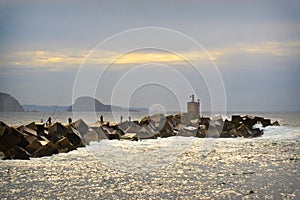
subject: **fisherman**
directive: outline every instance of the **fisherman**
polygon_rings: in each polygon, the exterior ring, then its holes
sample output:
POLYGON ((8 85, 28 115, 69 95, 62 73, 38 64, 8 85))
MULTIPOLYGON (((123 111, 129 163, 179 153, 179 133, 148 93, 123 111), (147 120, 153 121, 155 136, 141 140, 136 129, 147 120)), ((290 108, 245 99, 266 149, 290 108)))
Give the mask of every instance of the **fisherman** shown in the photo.
POLYGON ((51 125, 52 121, 51 117, 49 117, 46 123, 46 125, 51 125))
POLYGON ((123 117, 121 114, 120 119, 121 124, 122 123, 123 117))
POLYGON ((104 122, 103 117, 103 115, 101 115, 100 118, 100 122, 103 123, 104 122))
POLYGON ((72 122, 72 120, 69 116, 68 121, 70 125, 72 122))

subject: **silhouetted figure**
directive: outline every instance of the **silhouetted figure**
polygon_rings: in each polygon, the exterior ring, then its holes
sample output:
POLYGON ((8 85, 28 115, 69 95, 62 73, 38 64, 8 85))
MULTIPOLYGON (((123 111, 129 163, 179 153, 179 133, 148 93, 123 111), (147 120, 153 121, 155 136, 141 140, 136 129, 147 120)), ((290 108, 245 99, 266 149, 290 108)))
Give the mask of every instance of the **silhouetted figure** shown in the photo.
POLYGON ((51 117, 49 117, 46 123, 46 125, 51 125, 52 121, 51 117))
POLYGON ((131 116, 128 117, 129 121, 130 123, 131 121, 131 116))
POLYGON ((121 124, 122 123, 123 117, 121 114, 120 119, 121 124))
POLYGON ((40 122, 43 123, 43 119, 41 119, 40 122))
POLYGON ((194 102, 194 97, 195 97, 193 93, 190 97, 191 99, 192 97, 192 101, 190 102, 194 102))
POLYGON ((103 117, 103 115, 101 115, 100 118, 100 122, 103 123, 104 122, 103 117))
POLYGON ((72 122, 72 120, 69 116, 68 121, 70 125, 72 122))

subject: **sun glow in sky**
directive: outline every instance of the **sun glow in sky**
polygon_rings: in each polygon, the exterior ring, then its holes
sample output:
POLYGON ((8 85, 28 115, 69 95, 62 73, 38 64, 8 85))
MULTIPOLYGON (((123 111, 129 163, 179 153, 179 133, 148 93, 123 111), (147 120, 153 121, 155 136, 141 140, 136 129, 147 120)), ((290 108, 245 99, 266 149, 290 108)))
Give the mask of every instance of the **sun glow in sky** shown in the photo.
POLYGON ((282 42, 276 42, 268 41, 268 42, 244 44, 243 43, 239 44, 234 47, 209 50, 207 52, 201 51, 180 52, 179 55, 168 52, 135 52, 122 55, 118 52, 108 51, 90 51, 94 54, 89 55, 89 50, 80 50, 72 49, 53 51, 34 51, 12 52, 8 54, 1 55, 0 65, 5 66, 38 67, 43 67, 51 70, 56 64, 60 64, 57 67, 61 70, 67 70, 71 67, 77 67, 86 61, 87 56, 88 58, 87 62, 94 64, 107 64, 113 62, 116 64, 126 64, 156 62, 175 64, 182 63, 186 60, 190 60, 200 62, 209 58, 214 61, 219 61, 226 60, 226 55, 241 53, 248 54, 259 54, 275 56, 287 56, 292 55, 297 56, 300 49, 300 41, 282 42))

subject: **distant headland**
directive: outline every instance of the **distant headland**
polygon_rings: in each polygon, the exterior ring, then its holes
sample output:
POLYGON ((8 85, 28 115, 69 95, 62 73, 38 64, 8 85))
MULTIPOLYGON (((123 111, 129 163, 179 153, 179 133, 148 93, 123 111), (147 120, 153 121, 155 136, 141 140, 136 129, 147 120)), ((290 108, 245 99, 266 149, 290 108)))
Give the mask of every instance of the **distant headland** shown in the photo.
POLYGON ((24 110, 23 108, 17 99, 6 93, 4 93, 0 92, 0 112, 24 112, 24 110))

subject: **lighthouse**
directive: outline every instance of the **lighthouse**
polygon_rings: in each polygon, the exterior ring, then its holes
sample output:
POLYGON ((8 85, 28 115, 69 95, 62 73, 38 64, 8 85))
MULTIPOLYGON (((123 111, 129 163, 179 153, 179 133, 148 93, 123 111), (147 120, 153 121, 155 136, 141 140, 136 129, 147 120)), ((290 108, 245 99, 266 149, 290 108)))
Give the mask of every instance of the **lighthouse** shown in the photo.
POLYGON ((192 116, 193 119, 199 119, 200 117, 200 100, 198 99, 196 103, 195 98, 194 94, 193 94, 191 96, 190 95, 191 101, 187 103, 187 110, 189 115, 192 116))

